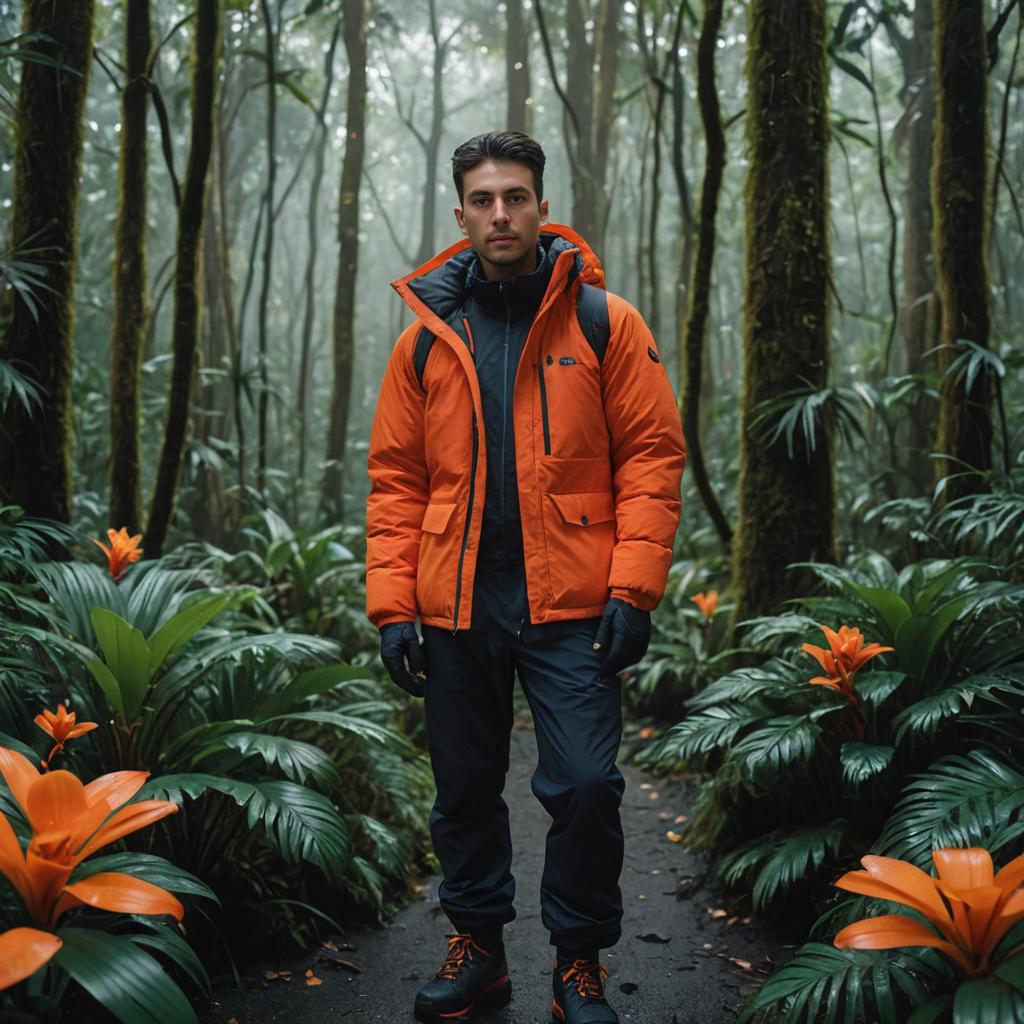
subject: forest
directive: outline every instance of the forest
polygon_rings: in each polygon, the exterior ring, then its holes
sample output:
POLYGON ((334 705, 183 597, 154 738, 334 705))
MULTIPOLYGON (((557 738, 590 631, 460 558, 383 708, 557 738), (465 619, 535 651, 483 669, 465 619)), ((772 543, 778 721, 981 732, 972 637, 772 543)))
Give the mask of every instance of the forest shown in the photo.
POLYGON ((0 0, 0 1020, 27 1024, 71 1019, 176 1024, 206 1019, 212 976, 322 942, 338 922, 387 923, 437 867, 427 823, 434 794, 422 705, 389 682, 366 610, 367 456, 381 378, 411 312, 390 284, 459 240, 450 154, 478 132, 516 128, 544 145, 551 220, 577 231, 601 259, 608 290, 629 300, 652 330, 676 396, 687 449, 680 526, 648 653, 622 676, 630 761, 652 778, 691 779, 689 819, 666 834, 674 855, 700 854, 721 905, 789 929, 770 973, 750 978, 725 1022, 1024 1023, 1024 0, 117 0, 0 0))

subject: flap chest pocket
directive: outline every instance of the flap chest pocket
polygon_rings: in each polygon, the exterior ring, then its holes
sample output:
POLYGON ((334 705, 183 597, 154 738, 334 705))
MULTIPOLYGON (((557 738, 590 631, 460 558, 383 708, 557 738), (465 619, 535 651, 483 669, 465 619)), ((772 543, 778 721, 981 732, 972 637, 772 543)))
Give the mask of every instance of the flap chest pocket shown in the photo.
POLYGON ((445 532, 453 511, 456 507, 455 503, 431 503, 426 509, 422 522, 421 529, 424 533, 441 534, 445 532))
POLYGON ((556 506, 567 523, 582 526, 611 521, 615 519, 614 499, 612 491, 596 491, 566 494, 549 494, 548 496, 556 506))

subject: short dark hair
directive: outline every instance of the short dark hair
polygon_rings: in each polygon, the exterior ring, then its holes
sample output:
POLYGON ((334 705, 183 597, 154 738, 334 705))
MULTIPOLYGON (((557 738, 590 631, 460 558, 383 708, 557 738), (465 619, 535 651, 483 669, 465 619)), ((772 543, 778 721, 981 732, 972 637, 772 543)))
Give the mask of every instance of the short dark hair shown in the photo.
POLYGON ((543 175, 546 159, 542 147, 532 138, 524 133, 512 130, 478 134, 455 149, 452 159, 453 178, 461 205, 464 199, 464 174, 486 160, 515 162, 526 166, 532 171, 537 201, 543 199, 543 175))

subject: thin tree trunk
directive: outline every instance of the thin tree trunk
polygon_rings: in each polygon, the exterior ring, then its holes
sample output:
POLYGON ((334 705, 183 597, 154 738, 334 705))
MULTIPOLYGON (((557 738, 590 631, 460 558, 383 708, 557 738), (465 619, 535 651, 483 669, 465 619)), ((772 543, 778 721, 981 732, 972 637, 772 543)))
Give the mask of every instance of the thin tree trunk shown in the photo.
POLYGON ((508 129, 530 134, 532 126, 532 109, 529 101, 531 85, 529 61, 529 34, 522 0, 507 0, 506 59, 507 103, 506 125, 508 129))
POLYGON ((192 121, 189 157, 179 215, 174 289, 173 348, 174 355, 163 442, 145 536, 147 557, 157 557, 162 553, 173 511, 175 495, 181 472, 188 425, 190 394, 200 322, 199 277, 200 250, 208 169, 213 143, 213 119, 220 48, 221 0, 198 0, 194 39, 192 73, 192 121))
POLYGON ((126 22, 126 79, 122 97, 122 114, 120 168, 120 189, 114 274, 114 317, 112 341, 110 507, 109 522, 118 528, 124 525, 132 535, 141 528, 139 417, 140 376, 146 317, 146 270, 147 156, 146 133, 147 105, 147 64, 152 46, 149 0, 128 0, 126 22))
POLYGON ((11 240, 16 250, 42 250, 38 256, 29 252, 26 258, 46 264, 48 290, 39 294, 35 313, 22 299, 13 299, 4 357, 44 392, 43 408, 29 412, 16 401, 9 402, 0 422, 0 500, 20 505, 33 515, 69 522, 71 499, 71 381, 73 358, 74 311, 73 288, 76 265, 77 218, 83 137, 82 121, 91 65, 94 0, 59 6, 51 0, 24 0, 22 32, 36 34, 32 47, 73 70, 65 70, 31 62, 23 63, 15 114, 16 153, 11 240))
POLYGON ((751 0, 747 50, 749 167, 746 194, 746 300, 738 523, 732 550, 737 622, 773 611, 804 582, 787 569, 793 562, 834 559, 834 486, 830 436, 821 423, 813 451, 804 435, 797 435, 792 459, 782 439, 769 446, 753 423, 760 404, 808 384, 818 389, 827 385, 829 364, 828 129, 825 0, 795 0, 782 6, 772 0, 751 0))
MULTIPOLYGON (((938 285, 942 303, 941 345, 944 367, 955 358, 954 346, 961 338, 987 349, 989 339, 988 274, 985 243, 986 161, 986 39, 983 3, 979 0, 935 0, 936 122, 933 175, 934 243, 938 285)), ((945 377, 941 395, 936 449, 952 458, 938 460, 938 478, 950 476, 943 495, 947 501, 985 488, 983 476, 992 466, 992 440, 991 389, 987 372, 978 373, 968 392, 965 375, 945 377)))
POLYGON ((343 512, 343 488, 347 434, 353 367, 356 282, 359 253, 359 194, 365 154, 366 76, 368 0, 344 0, 344 39, 349 68, 347 97, 346 144, 342 167, 339 197, 339 256, 333 320, 334 384, 330 403, 323 500, 325 508, 332 509, 339 517, 343 512))
MULTIPOLYGON (((932 210, 930 185, 934 136, 935 96, 933 70, 933 21, 932 0, 916 0, 914 11, 913 36, 907 49, 906 90, 908 97, 908 155, 907 186, 904 200, 905 222, 903 253, 903 304, 901 322, 906 373, 918 374, 925 370, 924 353, 935 344, 939 316, 932 251, 932 210)), ((933 472, 927 456, 933 441, 931 400, 926 398, 916 403, 912 414, 906 418, 907 438, 910 455, 907 469, 918 493, 929 490, 933 472)))
POLYGON ((699 216, 697 256, 692 287, 690 311, 685 330, 686 373, 682 401, 682 409, 687 455, 697 489, 714 526, 726 549, 732 544, 732 530, 713 491, 705 465, 700 427, 701 394, 715 246, 715 237, 718 200, 726 162, 726 149, 718 99, 715 66, 718 33, 721 25, 723 0, 705 0, 703 21, 697 54, 698 96, 706 141, 706 160, 699 216))
POLYGON ((407 124, 416 134, 424 153, 426 171, 421 212, 421 224, 420 243, 417 255, 417 265, 425 262, 433 256, 436 250, 435 237, 437 210, 437 164, 446 111, 444 101, 443 74, 450 35, 447 40, 441 40, 435 0, 429 0, 430 33, 433 42, 432 63, 432 111, 429 135, 425 136, 415 128, 412 119, 412 106, 407 124))
POLYGON ((267 82, 266 136, 267 154, 267 167, 264 200, 266 215, 263 256, 263 270, 258 311, 258 354, 260 386, 258 405, 257 471, 257 488, 261 496, 265 498, 267 459, 267 419, 269 398, 268 335, 267 321, 272 273, 275 215, 274 207, 277 159, 276 144, 276 97, 277 81, 276 66, 277 36, 269 0, 261 0, 261 9, 264 27, 267 82))
POLYGON ((319 203, 329 134, 325 118, 326 111, 334 78, 334 61, 341 25, 339 20, 335 25, 324 63, 324 87, 317 115, 316 131, 318 135, 314 158, 313 177, 310 187, 307 223, 308 251, 305 272, 303 322, 301 332, 299 376, 296 388, 299 426, 298 481, 301 486, 305 479, 308 441, 308 398, 312 337, 315 320, 315 294, 320 214, 319 203))

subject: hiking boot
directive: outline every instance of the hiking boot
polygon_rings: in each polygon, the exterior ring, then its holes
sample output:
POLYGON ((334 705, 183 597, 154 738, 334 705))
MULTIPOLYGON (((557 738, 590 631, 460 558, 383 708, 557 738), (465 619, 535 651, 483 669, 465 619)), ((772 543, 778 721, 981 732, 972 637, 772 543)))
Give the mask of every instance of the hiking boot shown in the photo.
POLYGON ((618 1024, 619 1018, 604 997, 604 982, 608 973, 605 967, 596 960, 578 958, 571 961, 556 961, 553 972, 553 990, 552 1021, 556 1024, 618 1024))
POLYGON ((511 999, 511 987, 503 944, 500 938, 495 942, 489 942, 490 950, 476 942, 470 933, 448 934, 449 944, 447 955, 434 977, 418 991, 414 1005, 415 1020, 425 1022, 442 1022, 456 1020, 468 1020, 474 1007, 485 1004, 505 1004, 511 999))

